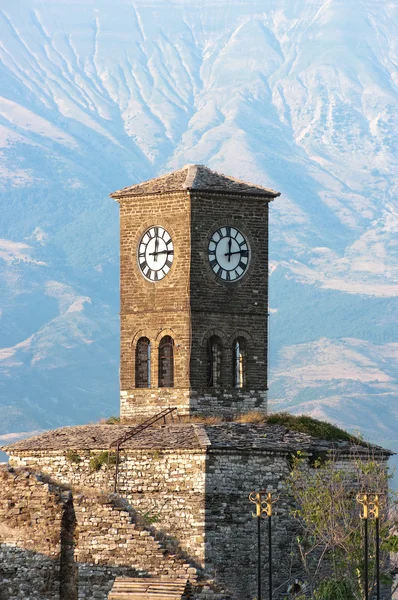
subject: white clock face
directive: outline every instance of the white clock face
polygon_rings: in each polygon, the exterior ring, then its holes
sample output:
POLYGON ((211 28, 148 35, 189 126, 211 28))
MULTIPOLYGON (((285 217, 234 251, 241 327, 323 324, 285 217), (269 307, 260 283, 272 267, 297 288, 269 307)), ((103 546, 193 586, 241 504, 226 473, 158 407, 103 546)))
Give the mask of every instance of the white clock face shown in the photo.
POLYGON ((169 233, 163 227, 157 226, 153 226, 144 233, 140 241, 138 248, 138 255, 137 255, 139 267, 144 277, 148 280, 154 282, 158 281, 164 278, 171 268, 174 256, 174 249, 172 239, 169 233))
POLYGON ((224 226, 216 230, 213 234, 209 242, 208 249, 208 257, 210 265, 215 274, 223 280, 230 282, 240 279, 244 274, 248 266, 250 253, 248 244, 245 237, 236 227, 224 226))

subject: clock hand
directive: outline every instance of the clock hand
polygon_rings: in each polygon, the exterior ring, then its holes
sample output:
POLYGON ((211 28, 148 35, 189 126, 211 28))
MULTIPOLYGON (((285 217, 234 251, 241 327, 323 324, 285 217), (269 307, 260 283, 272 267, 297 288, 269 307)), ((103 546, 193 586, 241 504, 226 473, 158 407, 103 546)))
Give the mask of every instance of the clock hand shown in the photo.
POLYGON ((228 256, 230 261, 230 256, 234 255, 235 254, 240 254, 243 252, 240 250, 237 251, 225 253, 225 256, 228 256))
POLYGON ((157 261, 158 250, 159 242, 159 237, 157 236, 155 240, 155 250, 153 254, 154 257, 154 261, 157 261))
POLYGON ((157 256, 163 254, 173 254, 173 251, 171 250, 162 250, 164 251, 156 252, 149 253, 149 255, 157 256))
POLYGON ((231 256, 232 240, 231 236, 230 238, 229 236, 228 247, 228 253, 225 255, 228 255, 228 262, 230 262, 231 256))

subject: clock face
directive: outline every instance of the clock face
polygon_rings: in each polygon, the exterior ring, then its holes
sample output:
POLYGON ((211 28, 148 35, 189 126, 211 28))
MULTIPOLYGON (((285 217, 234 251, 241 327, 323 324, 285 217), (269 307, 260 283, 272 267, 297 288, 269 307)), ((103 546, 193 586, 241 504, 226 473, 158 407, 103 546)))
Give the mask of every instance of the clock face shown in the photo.
POLYGON ((172 239, 170 235, 163 227, 157 226, 153 226, 144 233, 139 243, 137 257, 140 270, 144 277, 148 280, 154 282, 161 280, 167 275, 172 265, 174 255, 174 251, 172 239))
POLYGON ((208 249, 208 256, 211 267, 215 274, 223 280, 231 282, 238 280, 243 276, 248 266, 250 253, 248 244, 245 237, 236 227, 224 226, 216 230, 213 234, 209 242, 208 249))

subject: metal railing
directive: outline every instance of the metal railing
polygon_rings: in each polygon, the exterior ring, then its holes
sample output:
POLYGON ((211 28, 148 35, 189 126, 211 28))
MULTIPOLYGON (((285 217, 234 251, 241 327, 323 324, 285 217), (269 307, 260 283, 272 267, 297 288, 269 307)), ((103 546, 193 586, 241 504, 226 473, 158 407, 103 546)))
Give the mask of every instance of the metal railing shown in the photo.
POLYGON ((110 444, 109 449, 116 446, 115 467, 114 492, 115 494, 117 492, 119 471, 119 466, 120 448, 124 443, 137 435, 157 422, 163 419, 166 425, 166 418, 174 413, 177 409, 175 406, 162 411, 147 419, 138 425, 133 427, 117 439, 110 444))

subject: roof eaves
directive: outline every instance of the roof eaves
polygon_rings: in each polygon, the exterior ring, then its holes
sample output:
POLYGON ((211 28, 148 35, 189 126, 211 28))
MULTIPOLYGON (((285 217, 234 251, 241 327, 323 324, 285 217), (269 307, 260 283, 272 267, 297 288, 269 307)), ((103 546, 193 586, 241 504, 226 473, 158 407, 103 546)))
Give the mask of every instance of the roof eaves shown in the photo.
POLYGON ((122 190, 119 192, 114 192, 108 195, 117 201, 118 201, 124 198, 141 198, 157 196, 168 194, 178 194, 176 193, 182 194, 187 193, 188 189, 168 189, 170 190, 161 191, 140 193, 126 192, 122 190))
POLYGON ((257 192, 252 192, 225 190, 213 188, 196 188, 186 188, 191 193, 195 193, 217 195, 222 195, 242 197, 253 197, 262 199, 267 198, 271 200, 281 195, 281 192, 277 192, 273 190, 260 190, 257 192))

